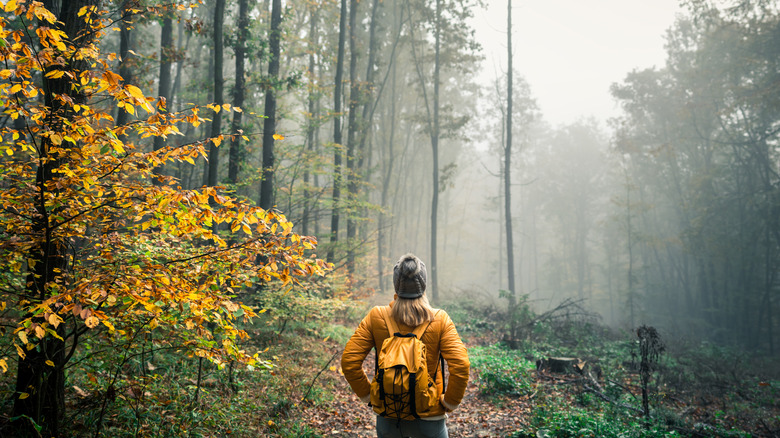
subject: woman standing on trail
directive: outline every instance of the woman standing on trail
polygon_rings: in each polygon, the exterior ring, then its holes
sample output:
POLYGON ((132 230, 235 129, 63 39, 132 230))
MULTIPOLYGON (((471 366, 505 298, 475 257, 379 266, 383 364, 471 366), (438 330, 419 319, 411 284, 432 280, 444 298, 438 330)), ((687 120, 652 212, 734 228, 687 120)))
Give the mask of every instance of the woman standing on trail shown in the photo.
MULTIPOLYGON (((371 404, 377 413, 376 428, 378 438, 447 438, 446 413, 455 409, 463 398, 468 381, 470 366, 466 349, 461 340, 451 319, 445 311, 432 309, 425 294, 427 275, 425 264, 412 254, 402 256, 394 267, 393 280, 395 292, 394 301, 387 306, 376 306, 370 310, 348 342, 343 352, 341 364, 344 375, 355 393, 363 402, 371 404), (415 388, 415 379, 418 384, 417 391, 429 392, 432 396, 425 395, 417 398, 417 408, 413 397, 402 407, 408 414, 400 414, 401 410, 388 414, 389 405, 382 401, 385 396, 391 397, 385 389, 377 389, 381 383, 370 383, 361 365, 373 347, 378 353, 377 373, 380 381, 396 384, 396 379, 388 379, 378 365, 385 365, 392 353, 386 340, 400 342, 395 345, 417 345, 424 359, 422 366, 427 368, 427 376, 399 377, 398 381, 405 379, 403 384, 415 388), (449 375, 445 386, 442 357, 446 361, 449 375), (420 400, 432 400, 420 408, 420 400), (408 341, 416 338, 423 342, 408 341)), ((400 354, 401 359, 410 355, 400 354)), ((387 372, 397 372, 393 369, 387 372)))

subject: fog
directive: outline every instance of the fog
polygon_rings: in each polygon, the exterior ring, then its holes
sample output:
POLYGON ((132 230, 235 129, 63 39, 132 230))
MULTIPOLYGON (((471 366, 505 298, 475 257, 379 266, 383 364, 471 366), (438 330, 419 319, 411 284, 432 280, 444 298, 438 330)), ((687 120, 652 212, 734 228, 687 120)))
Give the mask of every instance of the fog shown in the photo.
MULTIPOLYGON (((514 241, 516 293, 536 311, 544 311, 571 297, 613 326, 627 329, 649 323, 674 334, 773 349, 776 326, 772 315, 777 302, 775 250, 774 219, 749 217, 743 196, 766 199, 758 180, 753 187, 763 194, 741 192, 758 168, 732 166, 747 153, 725 147, 739 129, 731 114, 716 114, 717 99, 708 93, 696 96, 697 84, 689 82, 706 67, 681 62, 678 57, 701 56, 712 62, 722 53, 706 53, 721 35, 690 35, 697 30, 674 3, 651 10, 606 4, 572 11, 559 2, 546 8, 521 3, 515 10, 518 17, 528 16, 512 29, 520 43, 514 53, 516 114, 512 158, 512 214, 514 241), (569 12, 544 16, 551 10, 569 12), (580 18, 579 26, 572 25, 572 17, 580 18)), ((506 104, 506 45, 500 8, 492 1, 488 10, 480 13, 491 31, 477 29, 486 58, 468 81, 457 77, 446 83, 463 87, 451 95, 455 111, 471 118, 458 135, 441 143, 440 167, 451 166, 439 198, 437 275, 441 300, 471 300, 501 308, 507 305, 498 292, 507 288, 506 244, 501 167, 505 139, 503 116, 506 104)), ((401 203, 392 205, 393 228, 383 264, 388 277, 394 258, 408 250, 430 260, 431 140, 422 132, 409 138, 399 171, 401 203)), ((776 187, 777 156, 771 144, 763 147, 770 161, 764 187, 776 187)), ((736 112, 760 102, 744 101, 729 110, 736 112)), ((776 139, 770 126, 761 123, 773 145, 776 139)), ((391 286, 386 282, 383 291, 386 297, 391 286)))
MULTIPOLYGON (((594 117, 603 122, 619 114, 619 108, 608 91, 612 83, 621 81, 627 73, 637 68, 662 67, 665 62, 665 33, 673 24, 676 16, 685 12, 677 0, 637 1, 603 0, 584 2, 565 0, 547 1, 513 1, 513 44, 515 56, 514 62, 517 73, 528 81, 545 119, 553 125, 572 123, 583 117, 594 117)), ((473 21, 475 36, 482 44, 485 57, 479 76, 480 83, 487 84, 506 71, 506 24, 507 6, 506 1, 488 1, 485 9, 479 8, 475 10, 473 21)))
MULTIPOLYGON (((780 178, 778 174, 780 112, 776 64, 780 19, 773 2, 762 1, 735 7, 727 2, 693 2, 686 8, 671 0, 660 2, 513 2, 512 154, 505 154, 508 68, 506 2, 489 1, 486 8, 471 0, 344 3, 355 11, 341 27, 339 4, 287 2, 279 77, 269 81, 266 45, 269 2, 254 6, 251 51, 245 63, 247 80, 238 183, 226 183, 239 196, 255 200, 268 173, 262 158, 263 103, 270 82, 278 98, 272 204, 295 223, 297 232, 318 237, 318 255, 333 263, 333 284, 370 303, 390 300, 393 262, 410 251, 426 261, 430 272, 429 292, 435 305, 466 299, 506 311, 507 301, 499 291, 508 289, 507 219, 511 219, 515 297, 538 312, 573 298, 610 325, 628 330, 645 323, 676 334, 774 352, 778 322, 777 270, 780 265, 780 178), (505 217, 504 163, 510 157, 511 218, 505 217)), ((174 104, 210 102, 211 41, 208 36, 213 6, 208 3, 181 16, 173 43, 183 56, 174 63, 174 104)), ((156 85, 154 53, 160 24, 150 22, 134 39, 135 50, 150 55, 138 61, 138 83, 156 85)), ((171 171, 185 187, 200 187, 205 179, 205 159, 171 171)), ((233 52, 226 49, 223 69, 227 90, 236 82, 233 52)), ((181 142, 209 136, 205 126, 187 132, 181 142)), ((228 8, 225 34, 234 33, 236 10, 228 8)), ((227 150, 218 177, 225 184, 227 150)), ((108 49, 119 47, 118 35, 107 39, 108 49)))

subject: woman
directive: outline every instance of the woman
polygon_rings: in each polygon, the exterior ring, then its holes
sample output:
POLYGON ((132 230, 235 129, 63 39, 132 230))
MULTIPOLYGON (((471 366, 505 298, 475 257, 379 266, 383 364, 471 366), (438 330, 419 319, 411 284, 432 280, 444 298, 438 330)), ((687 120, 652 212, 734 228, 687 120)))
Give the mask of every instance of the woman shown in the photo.
POLYGON ((385 340, 391 336, 386 317, 391 317, 394 326, 403 334, 410 333, 418 326, 426 324, 421 340, 425 345, 427 356, 427 368, 441 395, 437 406, 420 415, 420 419, 400 420, 377 415, 376 426, 377 438, 447 438, 446 413, 455 409, 463 398, 468 381, 470 366, 466 349, 461 340, 452 321, 445 311, 432 309, 425 294, 427 275, 425 264, 412 254, 402 256, 394 267, 393 278, 395 293, 393 302, 388 306, 375 306, 362 321, 348 342, 342 356, 342 370, 353 391, 364 403, 370 403, 370 382, 362 367, 363 362, 372 348, 379 351, 385 340), (440 354, 446 362, 449 374, 444 392, 443 368, 438 365, 440 354))

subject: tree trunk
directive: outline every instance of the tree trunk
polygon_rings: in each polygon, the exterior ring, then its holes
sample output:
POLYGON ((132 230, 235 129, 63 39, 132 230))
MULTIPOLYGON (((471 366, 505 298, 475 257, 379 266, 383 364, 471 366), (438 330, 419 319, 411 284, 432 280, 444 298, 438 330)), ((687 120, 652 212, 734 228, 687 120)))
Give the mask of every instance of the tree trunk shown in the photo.
POLYGON ((512 1, 508 0, 507 35, 508 62, 507 83, 506 141, 504 152, 504 179, 505 213, 507 256, 507 270, 510 328, 510 347, 515 348, 517 325, 515 312, 517 303, 515 281, 514 256, 513 236, 511 202, 511 170, 513 111, 513 76, 512 53, 512 1))
MULTIPOLYGON (((216 0, 214 14, 214 104, 221 106, 224 102, 223 89, 224 84, 223 71, 224 56, 223 55, 223 32, 225 0, 216 0)), ((208 182, 208 186, 216 186, 218 182, 219 154, 219 150, 216 142, 212 141, 209 149, 208 182)), ((210 136, 213 138, 219 136, 221 132, 221 111, 214 114, 211 127, 211 132, 210 136)))
POLYGON ((178 51, 183 54, 181 58, 177 58, 176 67, 176 73, 173 82, 171 93, 171 100, 176 102, 175 108, 172 101, 170 104, 175 111, 181 110, 181 96, 180 96, 182 72, 183 66, 186 59, 186 53, 188 52, 189 44, 191 39, 192 33, 188 31, 186 39, 184 37, 184 18, 182 15, 179 19, 178 30, 178 51))
POLYGON ((347 20, 347 0, 341 0, 341 6, 339 32, 339 40, 335 78, 334 101, 334 165, 331 226, 331 232, 330 245, 327 256, 327 261, 332 264, 335 260, 335 247, 338 240, 340 208, 341 162, 342 163, 341 149, 342 137, 340 113, 342 109, 341 101, 343 74, 343 67, 345 52, 345 47, 347 20))
POLYGON ((357 117, 357 111, 360 95, 357 73, 357 59, 358 55, 356 31, 357 0, 350 0, 349 19, 349 38, 350 60, 349 66, 350 86, 348 113, 347 158, 347 198, 348 202, 347 209, 347 268, 350 275, 354 274, 354 262, 355 258, 354 245, 354 240, 356 236, 356 224, 354 219, 357 191, 357 172, 355 168, 356 138, 359 121, 357 117))
POLYGON ((268 78, 270 85, 266 91, 265 100, 263 135, 263 151, 262 156, 263 174, 260 197, 260 207, 266 210, 272 209, 274 202, 273 198, 274 182, 274 137, 276 126, 276 93, 275 86, 279 78, 280 55, 281 0, 273 0, 272 4, 270 32, 269 37, 270 59, 268 69, 268 78))
MULTIPOLYGON (((18 363, 12 414, 17 419, 13 424, 13 436, 26 437, 59 437, 59 422, 65 409, 64 396, 66 354, 64 341, 47 335, 36 348, 27 351, 18 363), (34 424, 42 428, 40 432, 35 429, 34 424)), ((57 168, 61 165, 60 152, 49 152, 53 145, 49 137, 42 137, 39 151, 36 184, 38 193, 31 233, 37 240, 29 254, 29 272, 27 278, 27 287, 21 299, 28 302, 27 309, 32 307, 48 298, 48 288, 66 268, 65 263, 66 245, 57 235, 51 216, 56 213, 45 201, 50 195, 50 188, 58 177, 57 168)), ((64 120, 76 117, 69 106, 63 106, 63 101, 55 96, 69 96, 74 104, 85 103, 86 97, 78 92, 72 79, 65 75, 59 78, 44 78, 44 105, 52 109, 45 124, 53 129, 64 120)), ((61 2, 45 1, 44 6, 57 16, 58 21, 55 25, 71 39, 85 46, 91 43, 95 33, 87 32, 87 23, 77 15, 82 7, 100 4, 95 0, 61 2)), ((77 73, 90 67, 81 61, 73 61, 68 67, 77 73)), ((65 323, 57 328, 58 336, 64 337, 65 323)))
MULTIPOLYGON (((123 79, 124 83, 128 84, 132 82, 132 70, 129 65, 129 61, 131 46, 131 34, 132 24, 130 20, 130 6, 129 2, 124 2, 121 10, 122 22, 120 26, 120 57, 121 61, 119 67, 119 74, 123 79)), ((130 114, 123 108, 119 108, 116 122, 117 126, 125 125, 129 120, 130 114)))
MULTIPOLYGON (((244 69, 248 23, 249 19, 248 14, 248 0, 239 0, 238 25, 238 32, 235 50, 235 85, 233 95, 233 105, 243 109, 245 93, 245 69, 244 69)), ((231 129, 232 136, 229 153, 228 176, 228 182, 237 190, 235 187, 238 181, 240 154, 240 143, 241 137, 237 132, 241 130, 242 116, 243 112, 234 111, 231 129)))
MULTIPOLYGON (((308 124, 306 130, 307 135, 306 140, 305 153, 307 163, 309 157, 314 153, 315 147, 315 131, 319 129, 318 116, 316 108, 317 97, 315 77, 315 52, 317 49, 317 28, 318 14, 319 8, 315 5, 310 5, 310 19, 309 37, 308 78, 309 82, 308 93, 308 124)), ((303 177, 304 191, 304 206, 303 215, 301 221, 303 235, 309 235, 309 226, 311 219, 311 209, 313 202, 309 199, 311 194, 310 187, 310 166, 306 164, 303 177)))
MULTIPOLYGON (((214 102, 214 54, 212 50, 209 54, 207 50, 208 58, 208 65, 205 83, 209 85, 202 91, 206 91, 206 102, 214 102)), ((207 157, 204 161, 204 165, 202 175, 202 186, 209 186, 209 160, 207 157)), ((199 137, 208 137, 211 132, 211 124, 213 123, 208 121, 200 125, 200 132, 199 137)), ((197 44, 198 50, 195 59, 200 59, 200 55, 204 44, 197 44)), ((213 9, 209 9, 209 11, 213 20, 213 9)), ((202 89, 198 89, 198 97, 200 98, 202 89)), ((214 6, 206 3, 205 7, 214 6)))
POLYGON ((433 83, 434 87, 433 102, 433 129, 431 133, 432 157, 432 180, 431 225, 430 256, 431 298, 435 303, 438 299, 437 252, 437 224, 439 189, 439 156, 438 152, 439 134, 440 129, 439 122, 440 66, 441 32, 441 16, 442 0, 436 0, 435 35, 435 48, 434 71, 433 83))
POLYGON ((537 371, 548 372, 563 374, 571 374, 576 373, 581 374, 585 364, 585 362, 578 358, 568 357, 547 357, 549 358, 537 360, 536 365, 537 371))
MULTIPOLYGON (((170 101, 168 104, 172 111, 180 112, 182 105, 180 93, 182 74, 182 69, 188 49, 192 33, 188 32, 186 38, 184 35, 184 19, 183 15, 178 18, 177 35, 177 50, 181 57, 177 58, 176 67, 173 83, 170 95, 170 101)), ((176 178, 183 187, 190 187, 187 180, 190 178, 185 178, 185 172, 191 173, 194 166, 185 162, 178 162, 176 165, 176 178)), ((177 144, 188 143, 189 123, 185 129, 184 136, 177 144)))
MULTIPOLYGON (((173 37, 173 26, 172 13, 166 10, 161 29, 158 95, 160 100, 165 102, 165 106, 160 111, 164 113, 169 111, 170 107, 172 79, 171 69, 174 52, 173 37)), ((166 140, 161 136, 155 136, 153 142, 153 147, 155 151, 159 150, 164 147, 166 140)), ((155 175, 161 175, 163 172, 162 166, 155 168, 155 175)), ((160 184, 159 178, 153 180, 153 184, 160 184)))
POLYGON ((635 323, 634 281, 635 279, 633 271, 634 258, 633 253, 632 223, 631 220, 631 200, 630 196, 631 188, 628 178, 626 174, 626 215, 627 237, 628 263, 627 277, 628 293, 629 321, 630 327, 634 327, 635 323))
MULTIPOLYGON (((388 193, 395 160, 394 142, 395 143, 397 89, 397 64, 394 59, 391 59, 392 64, 391 77, 391 88, 390 97, 391 101, 390 112, 389 138, 387 144, 387 158, 381 161, 384 168, 382 172, 382 185, 380 205, 383 208, 378 212, 377 231, 377 264, 379 280, 379 287, 380 293, 384 293, 384 275, 385 269, 383 258, 386 251, 384 247, 385 235, 385 215, 383 211, 387 207, 388 201, 388 193)), ((402 26, 401 17, 399 17, 397 26, 402 26)), ((394 9, 395 15, 398 15, 398 8, 394 9)), ((399 13, 403 16, 403 10, 399 13)))
MULTIPOLYGON (((372 93, 375 88, 374 79, 374 73, 376 69, 377 43, 378 10, 383 1, 374 0, 372 7, 369 29, 369 44, 367 60, 367 69, 364 83, 360 94, 363 105, 358 134, 357 148, 358 152, 356 177, 358 181, 367 178, 368 169, 372 168, 371 161, 373 152, 371 147, 373 143, 368 141, 372 131, 372 123, 377 101, 379 100, 386 81, 387 75, 384 82, 375 95, 372 93), (365 163, 368 157, 368 164, 365 163)), ((364 204, 360 209, 360 217, 368 218, 368 209, 364 204)), ((364 221, 357 235, 366 235, 367 223, 364 221)), ((357 186, 354 194, 359 198, 357 186)), ((393 55, 395 47, 396 41, 393 46, 393 55)), ((389 62, 393 62, 392 58, 389 62)))
MULTIPOLYGON (((16 399, 14 403, 12 416, 17 418, 14 436, 27 437, 49 436, 54 437, 59 437, 59 422, 64 413, 65 405, 64 397, 65 377, 64 367, 66 362, 64 353, 65 343, 56 339, 49 338, 41 342, 39 348, 28 351, 26 357, 19 361, 16 383, 16 399), (34 429, 33 422, 42 428, 41 435, 34 429), (47 360, 55 363, 54 368, 46 364, 47 360), (27 394, 25 399, 20 398, 27 394)), ((60 251, 64 253, 64 249, 60 249, 55 246, 49 248, 47 256, 51 259, 49 265, 55 264, 64 265, 60 251)), ((45 291, 40 291, 39 296, 43 295, 45 291)), ((33 287, 42 287, 42 285, 37 285, 33 287)))

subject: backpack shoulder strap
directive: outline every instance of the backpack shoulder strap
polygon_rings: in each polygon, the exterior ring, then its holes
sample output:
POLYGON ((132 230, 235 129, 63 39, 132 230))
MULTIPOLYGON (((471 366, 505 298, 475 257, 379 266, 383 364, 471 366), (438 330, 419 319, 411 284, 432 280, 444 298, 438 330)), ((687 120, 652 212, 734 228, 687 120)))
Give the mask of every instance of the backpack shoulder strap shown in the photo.
MULTIPOLYGON (((380 306, 379 311, 380 315, 385 322, 390 337, 393 337, 397 331, 397 327, 395 326, 394 321, 391 315, 389 314, 390 308, 389 306, 380 306)), ((375 357, 375 376, 379 369, 379 351, 382 345, 374 345, 375 357)))
POLYGON ((389 335, 392 337, 395 333, 399 332, 399 330, 395 323, 395 322, 390 314, 390 306, 382 306, 381 309, 381 314, 383 319, 384 319, 388 329, 389 335))
MULTIPOLYGON (((422 340, 422 337, 425 333, 433 321, 429 321, 428 324, 421 324, 414 329, 412 333, 418 338, 416 339, 422 340)), ((434 321, 439 312, 441 310, 437 310, 434 314, 434 321)))

